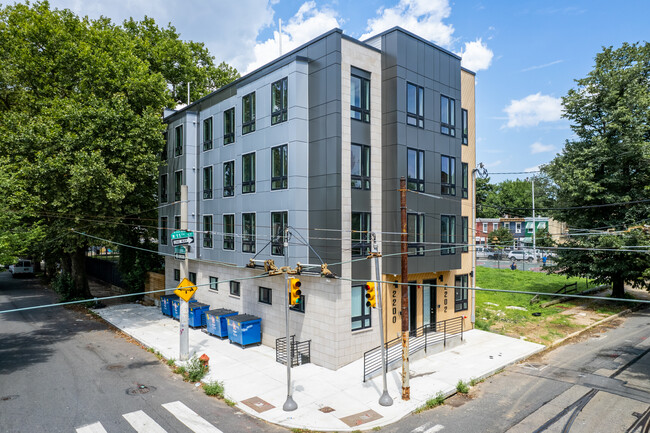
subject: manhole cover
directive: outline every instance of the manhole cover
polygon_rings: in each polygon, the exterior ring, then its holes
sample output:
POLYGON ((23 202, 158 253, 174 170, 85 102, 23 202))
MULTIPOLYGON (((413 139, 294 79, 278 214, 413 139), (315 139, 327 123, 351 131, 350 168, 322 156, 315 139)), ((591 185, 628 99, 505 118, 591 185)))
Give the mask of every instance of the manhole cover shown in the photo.
POLYGON ((107 366, 106 369, 110 371, 123 369, 124 367, 123 365, 119 364, 111 364, 107 366))
POLYGON ((336 410, 331 407, 327 406, 324 407, 320 408, 319 410, 324 413, 330 413, 336 410))
POLYGON ((150 393, 148 392, 153 391, 157 388, 151 386, 147 386, 142 384, 137 384, 137 386, 127 389, 126 392, 129 395, 136 395, 150 393))
POLYGON ((0 401, 6 401, 15 399, 19 397, 18 395, 11 395, 7 396, 4 396, 0 398, 0 401))

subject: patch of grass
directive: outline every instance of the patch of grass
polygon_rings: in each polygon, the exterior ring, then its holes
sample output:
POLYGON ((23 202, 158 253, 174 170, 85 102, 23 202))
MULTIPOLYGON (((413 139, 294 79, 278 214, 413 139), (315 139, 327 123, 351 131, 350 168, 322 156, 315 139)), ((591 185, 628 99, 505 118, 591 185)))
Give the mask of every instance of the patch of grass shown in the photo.
POLYGON ((175 374, 179 374, 184 375, 186 374, 186 368, 183 366, 177 366, 173 371, 175 374))
POLYGON ((187 379, 191 382, 198 382, 204 377, 208 370, 208 366, 203 364, 195 354, 188 362, 187 367, 187 379))
POLYGON ((472 387, 476 386, 476 385, 481 383, 485 381, 484 377, 483 379, 471 378, 469 384, 472 387))
POLYGON ((175 367, 175 360, 172 358, 171 358, 166 361, 167 365, 171 367, 175 367))
POLYGON ((212 396, 216 396, 222 399, 224 398, 224 387, 222 382, 218 381, 212 381, 214 382, 204 383, 203 388, 206 395, 212 396))
POLYGON ((460 378, 456 386, 457 393, 458 392, 463 394, 467 394, 469 392, 469 388, 468 384, 461 379, 460 378))
POLYGON ((381 427, 379 426, 374 427, 372 430, 375 431, 380 431, 381 429, 381 427))
POLYGON ((146 350, 151 353, 154 353, 155 351, 152 347, 148 347, 146 350))
POLYGON ((224 398, 224 402, 229 406, 232 407, 236 406, 236 402, 227 398, 224 398))
POLYGON ((445 401, 445 397, 443 393, 439 392, 435 397, 428 400, 426 402, 424 405, 417 409, 416 409, 415 413, 419 413, 426 410, 431 409, 438 406, 443 405, 445 401))
POLYGON ((162 354, 158 351, 157 352, 156 350, 155 355, 159 360, 162 360, 164 358, 162 354))

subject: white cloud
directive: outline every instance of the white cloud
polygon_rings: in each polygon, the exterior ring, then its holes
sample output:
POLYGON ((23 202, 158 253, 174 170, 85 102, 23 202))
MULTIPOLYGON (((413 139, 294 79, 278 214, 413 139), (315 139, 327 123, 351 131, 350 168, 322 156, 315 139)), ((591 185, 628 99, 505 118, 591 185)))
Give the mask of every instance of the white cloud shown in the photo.
POLYGON ((399 26, 423 38, 445 47, 449 47, 452 41, 452 36, 454 29, 452 25, 442 21, 450 16, 451 10, 448 0, 400 0, 398 4, 391 8, 380 8, 377 12, 378 18, 368 19, 367 32, 359 38, 363 41, 371 36, 394 27, 399 26))
POLYGON ((493 169, 501 165, 502 165, 503 161, 501 160, 498 160, 488 163, 485 164, 485 167, 489 169, 493 169))
POLYGON ((539 93, 528 96, 519 100, 511 100, 509 105, 504 110, 508 116, 508 122, 504 127, 512 128, 513 127, 523 127, 536 126, 541 122, 552 122, 560 120, 562 109, 561 99, 539 93))
MULTIPOLYGON (((282 27, 282 52, 286 53, 316 37, 332 29, 340 26, 337 12, 326 7, 319 9, 316 5, 315 1, 309 1, 302 4, 297 13, 282 27)), ((271 61, 279 56, 279 31, 273 31, 273 37, 262 42, 257 43, 253 49, 253 58, 247 65, 244 72, 250 72, 259 67, 271 61)))
POLYGON ((530 148, 531 154, 543 153, 548 152, 552 152, 556 150, 555 146, 551 144, 546 145, 541 143, 542 142, 536 142, 532 144, 531 143, 530 148))
POLYGON ((475 72, 480 70, 487 69, 490 65, 494 55, 492 51, 487 46, 480 38, 472 42, 466 42, 464 47, 458 55, 462 58, 461 64, 464 67, 475 72))

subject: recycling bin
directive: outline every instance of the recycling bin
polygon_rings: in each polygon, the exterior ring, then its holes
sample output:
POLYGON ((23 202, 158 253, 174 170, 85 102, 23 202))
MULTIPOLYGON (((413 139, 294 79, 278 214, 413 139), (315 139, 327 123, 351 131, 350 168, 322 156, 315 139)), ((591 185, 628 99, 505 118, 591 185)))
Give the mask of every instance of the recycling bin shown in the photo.
POLYGON ((245 347, 257 344, 261 344, 261 318, 252 315, 244 314, 227 317, 228 337, 231 343, 239 344, 240 346, 245 347))
MULTIPOLYGON (((179 320, 180 316, 180 304, 182 300, 179 298, 171 300, 172 306, 172 314, 174 319, 179 320)), ((198 301, 194 299, 190 299, 189 303, 194 303, 198 301)))
POLYGON ((210 306, 206 304, 199 302, 191 302, 189 305, 189 327, 201 327, 206 325, 206 319, 204 313, 208 310, 210 306))
POLYGON ((204 314, 206 321, 207 333, 223 339, 228 337, 228 330, 227 317, 238 315, 237 311, 226 309, 214 309, 208 311, 204 314))
POLYGON ((165 295, 161 296, 161 303, 160 301, 162 315, 163 314, 167 316, 172 317, 173 313, 172 306, 172 300, 177 299, 179 299, 177 295, 173 294, 169 294, 171 295, 165 295))

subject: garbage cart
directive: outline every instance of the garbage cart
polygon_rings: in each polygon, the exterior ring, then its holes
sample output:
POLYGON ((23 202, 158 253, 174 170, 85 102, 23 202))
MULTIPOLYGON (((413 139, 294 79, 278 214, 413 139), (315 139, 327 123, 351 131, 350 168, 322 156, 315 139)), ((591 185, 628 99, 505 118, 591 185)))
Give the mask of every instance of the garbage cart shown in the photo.
POLYGON ((173 313, 172 306, 172 300, 176 299, 180 299, 179 298, 176 294, 171 294, 167 295, 164 295, 160 297, 161 303, 160 302, 161 308, 162 315, 163 314, 167 316, 172 317, 173 313))
POLYGON ((210 306, 206 304, 199 302, 191 302, 189 305, 189 327, 201 327, 206 325, 206 320, 204 312, 208 311, 210 306))
MULTIPOLYGON (((179 298, 172 300, 172 314, 174 319, 179 320, 180 316, 180 304, 182 300, 179 298)), ((191 303, 195 303, 198 301, 194 299, 189 300, 190 305, 191 303)))
POLYGON ((207 333, 223 339, 228 337, 228 330, 227 317, 238 315, 237 311, 221 308, 223 309, 215 309, 207 311, 204 315, 206 319, 207 333))
POLYGON ((231 343, 234 343, 244 347, 261 344, 261 318, 252 315, 243 314, 227 317, 228 331, 228 337, 231 343))

